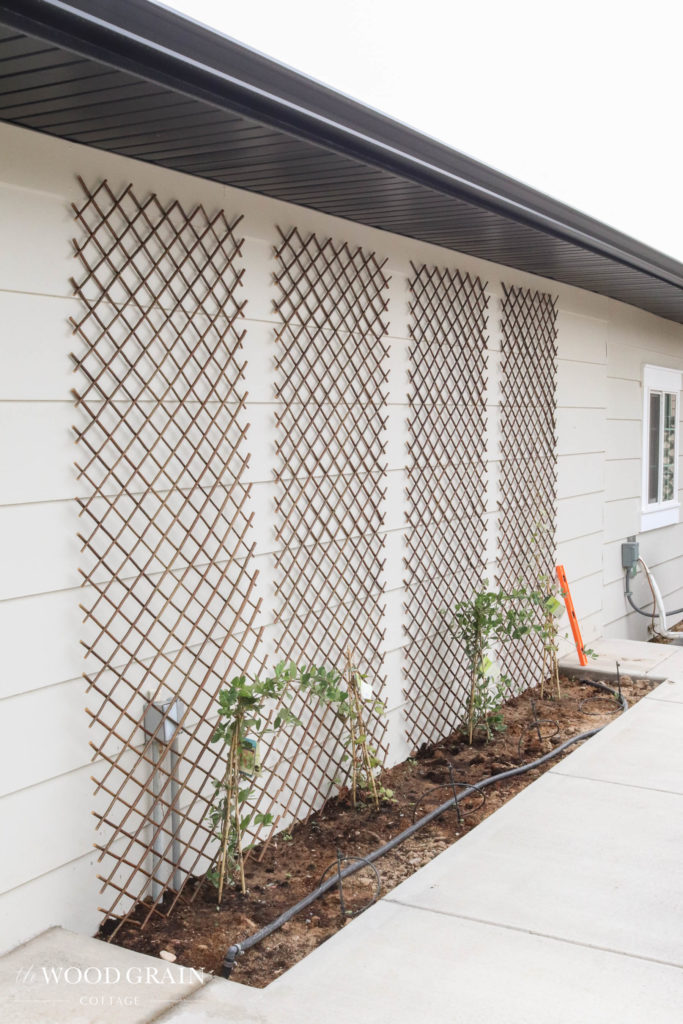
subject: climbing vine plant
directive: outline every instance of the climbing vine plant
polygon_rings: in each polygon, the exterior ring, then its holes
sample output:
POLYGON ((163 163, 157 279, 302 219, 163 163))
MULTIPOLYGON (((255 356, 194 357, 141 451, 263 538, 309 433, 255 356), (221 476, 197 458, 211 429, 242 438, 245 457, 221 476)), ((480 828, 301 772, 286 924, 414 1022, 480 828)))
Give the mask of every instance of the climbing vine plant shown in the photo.
POLYGON ((483 728, 487 738, 504 727, 501 710, 510 681, 499 669, 493 655, 494 649, 513 640, 519 640, 538 630, 536 618, 537 594, 522 588, 508 591, 501 588, 496 591, 483 589, 470 598, 456 603, 451 613, 442 609, 441 614, 448 629, 463 646, 467 661, 469 674, 467 708, 467 727, 468 743, 472 743, 476 729, 483 728))
POLYGON ((218 696, 218 722, 211 741, 221 743, 224 755, 224 771, 213 782, 215 796, 209 811, 209 819, 221 846, 207 877, 216 885, 219 905, 226 885, 238 885, 246 893, 245 860, 252 843, 245 838, 252 827, 273 824, 273 813, 256 811, 248 806, 254 793, 259 766, 260 740, 266 733, 301 727, 303 723, 291 708, 297 697, 307 695, 324 703, 341 724, 340 739, 344 752, 338 780, 340 787, 350 775, 349 793, 354 808, 365 797, 378 809, 381 802, 393 800, 393 792, 382 786, 377 777, 383 766, 367 729, 368 716, 382 714, 385 707, 374 696, 370 685, 355 665, 349 647, 343 672, 321 666, 299 667, 293 662, 279 662, 271 676, 249 680, 243 675, 233 678, 218 696), (269 707, 277 703, 277 712, 269 725, 269 707))

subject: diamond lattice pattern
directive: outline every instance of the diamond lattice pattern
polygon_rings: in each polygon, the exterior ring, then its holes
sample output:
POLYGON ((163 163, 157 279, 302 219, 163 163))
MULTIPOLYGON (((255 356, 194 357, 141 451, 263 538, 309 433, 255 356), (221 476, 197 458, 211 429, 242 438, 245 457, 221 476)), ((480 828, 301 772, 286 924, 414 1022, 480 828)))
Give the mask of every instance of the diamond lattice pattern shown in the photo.
POLYGON ((460 645, 444 626, 444 613, 481 588, 485 567, 486 535, 486 440, 487 294, 480 280, 450 269, 413 265, 410 286, 410 389, 408 473, 408 524, 405 566, 407 641, 405 652, 407 738, 414 748, 449 735, 462 719, 466 696, 467 667, 460 645))
MULTIPOLYGON (((556 547, 557 479, 556 395, 557 381, 557 299, 549 294, 503 285, 501 388, 501 440, 498 583, 508 590, 521 584, 533 590, 543 578, 554 580, 556 547)), ((507 645, 502 655, 502 667, 511 681, 513 694, 539 682, 543 663, 542 641, 538 638, 507 645)))
MULTIPOLYGON (((361 671, 366 673, 376 696, 382 698, 385 682, 383 669, 384 563, 383 511, 386 471, 387 294, 389 279, 375 253, 295 230, 278 231, 275 309, 281 322, 276 341, 277 444, 276 507, 278 549, 276 555, 277 648, 284 659, 342 668, 349 646, 361 671)), ((279 795, 287 814, 300 820, 335 791, 344 775, 340 722, 323 707, 310 700, 295 707, 307 728, 279 741, 279 795)), ((370 726, 378 752, 383 750, 384 727, 379 716, 373 714, 370 726)))
POLYGON ((139 899, 151 913, 169 913, 189 876, 206 868, 213 854, 206 814, 217 755, 210 743, 214 701, 225 677, 260 669, 255 657, 259 640, 251 543, 244 404, 241 317, 242 241, 222 210, 209 214, 201 205, 186 210, 176 201, 163 203, 155 194, 140 199, 131 186, 115 192, 105 181, 91 189, 81 181, 84 198, 73 210, 81 235, 73 242, 81 273, 72 282, 82 310, 72 324, 82 350, 73 357, 80 381, 77 393, 81 531, 88 700, 93 732, 98 833, 105 915, 123 921, 139 899), (148 702, 169 702, 147 731, 141 727, 148 702))

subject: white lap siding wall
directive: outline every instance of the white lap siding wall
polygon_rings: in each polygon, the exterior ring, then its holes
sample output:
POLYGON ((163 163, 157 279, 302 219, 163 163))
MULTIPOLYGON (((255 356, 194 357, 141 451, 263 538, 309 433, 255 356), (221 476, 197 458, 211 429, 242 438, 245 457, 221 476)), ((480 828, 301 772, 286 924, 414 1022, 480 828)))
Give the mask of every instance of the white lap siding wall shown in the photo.
MULTIPOLYGON (((489 463, 487 494, 487 559, 490 579, 495 575, 501 281, 559 295, 558 466, 558 541, 587 643, 601 634, 644 636, 644 622, 627 615, 621 591, 619 543, 640 525, 641 374, 644 361, 683 367, 683 328, 580 290, 300 208, 0 124, 0 817, 3 840, 0 861, 0 949, 5 950, 54 923, 89 933, 99 924, 90 738, 82 672, 77 496, 86 493, 73 468, 77 455, 71 427, 77 421, 70 390, 79 384, 68 355, 75 345, 67 320, 79 310, 68 280, 77 272, 70 239, 79 235, 69 204, 80 201, 77 173, 91 184, 106 177, 114 190, 133 181, 137 192, 225 211, 229 218, 243 213, 246 383, 255 556, 267 643, 273 643, 275 453, 273 253, 277 224, 359 244, 389 258, 389 357, 384 597, 389 759, 393 764, 409 754, 404 735, 402 675, 405 505, 408 392, 408 280, 411 262, 453 267, 488 281, 490 338, 489 433, 481 454, 489 463)), ((646 534, 642 545, 669 599, 683 603, 681 526, 646 534)))
MULTIPOLYGON (((605 636, 646 639, 648 620, 630 609, 624 600, 624 579, 621 564, 621 543, 629 535, 638 534, 641 556, 653 570, 667 609, 683 608, 683 523, 640 533, 642 472, 643 365, 650 364, 678 370, 683 369, 683 330, 679 325, 649 316, 641 310, 611 302, 607 339, 608 363, 607 396, 607 450, 605 496, 605 520, 603 558, 603 632, 605 636)), ((641 574, 632 584, 637 603, 644 605, 650 600, 650 592, 641 574)), ((679 502, 683 475, 680 471, 682 446, 679 438, 679 502)), ((679 432, 683 425, 682 417, 679 421, 679 432)))

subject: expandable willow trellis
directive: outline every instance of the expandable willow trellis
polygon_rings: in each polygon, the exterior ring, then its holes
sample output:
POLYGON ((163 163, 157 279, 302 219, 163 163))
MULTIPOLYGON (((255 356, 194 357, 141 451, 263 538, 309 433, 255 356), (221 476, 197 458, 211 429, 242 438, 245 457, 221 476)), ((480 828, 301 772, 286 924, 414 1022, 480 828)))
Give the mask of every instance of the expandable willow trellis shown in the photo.
POLYGON ((72 282, 83 311, 71 323, 84 348, 73 358, 81 380, 75 400, 83 422, 76 430, 79 452, 78 472, 86 491, 81 503, 87 673, 96 775, 97 814, 105 915, 124 920, 138 900, 144 900, 150 914, 170 912, 189 874, 205 868, 213 852, 206 814, 217 751, 209 745, 216 694, 226 676, 261 669, 255 656, 259 641, 248 502, 240 329, 241 240, 222 210, 210 215, 200 205, 186 211, 178 202, 162 203, 154 194, 140 200, 131 186, 115 192, 105 181, 91 189, 81 180, 85 200, 72 208, 82 236, 73 243, 82 274, 72 282))
MULTIPOLYGON (((556 546, 557 478, 556 394, 557 374, 557 299, 549 294, 503 285, 501 388, 501 458, 500 473, 498 583, 509 590, 521 584, 535 590, 540 575, 554 581, 556 546)), ((508 644, 501 656, 506 674, 512 679, 515 693, 540 680, 543 652, 542 642, 531 637, 523 642, 508 644)))
POLYGON ((468 667, 460 645, 444 626, 442 611, 451 612, 455 603, 480 590, 484 574, 486 539, 486 434, 487 296, 482 281, 449 269, 412 265, 410 314, 410 365, 407 542, 405 569, 407 631, 408 641, 405 651, 407 737, 413 747, 448 736, 462 719, 467 689, 468 667))
MULTIPOLYGON (((368 676, 379 699, 385 683, 382 665, 384 540, 381 532, 386 478, 386 403, 388 278, 376 254, 312 234, 278 230, 275 308, 281 323, 276 336, 277 458, 276 481, 276 595, 277 647, 284 658, 343 669, 349 644, 355 654, 357 667, 368 676)), ((306 728, 276 741, 282 747, 267 754, 280 785, 275 787, 283 813, 300 820, 333 791, 341 773, 340 724, 324 707, 310 702, 294 707, 306 728)), ((376 714, 370 722, 375 744, 381 749, 385 726, 376 714)))

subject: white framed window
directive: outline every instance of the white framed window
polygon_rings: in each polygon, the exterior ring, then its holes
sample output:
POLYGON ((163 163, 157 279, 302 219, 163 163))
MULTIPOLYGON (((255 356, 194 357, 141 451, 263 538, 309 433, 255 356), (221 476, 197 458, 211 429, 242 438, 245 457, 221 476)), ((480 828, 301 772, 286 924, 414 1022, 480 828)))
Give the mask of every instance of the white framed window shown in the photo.
POLYGON ((680 506, 678 498, 679 413, 682 378, 681 371, 646 364, 643 374, 643 459, 641 532, 679 522, 680 506))

